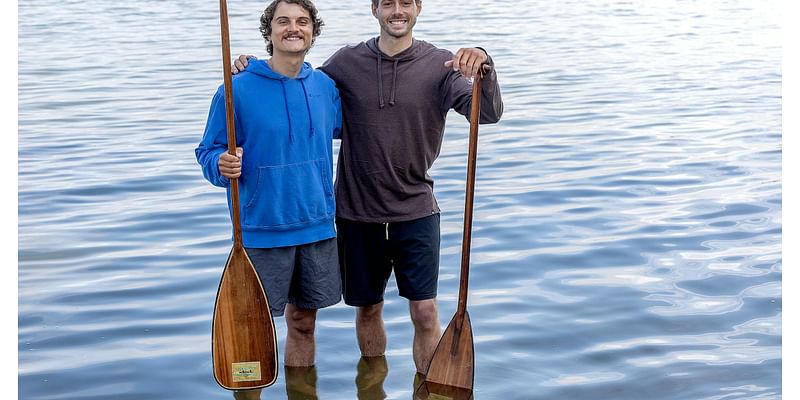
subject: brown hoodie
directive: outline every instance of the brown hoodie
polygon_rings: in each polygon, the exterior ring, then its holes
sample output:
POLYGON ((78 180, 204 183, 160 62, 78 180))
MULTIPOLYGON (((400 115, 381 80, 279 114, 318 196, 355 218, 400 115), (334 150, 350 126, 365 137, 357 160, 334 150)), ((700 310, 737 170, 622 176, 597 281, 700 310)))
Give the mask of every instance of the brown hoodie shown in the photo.
MULTIPOLYGON (((445 61, 452 59, 453 53, 420 40, 414 40, 411 47, 393 57, 379 51, 377 37, 357 45, 344 47, 331 56, 321 68, 337 83, 342 101, 343 119, 343 131, 335 185, 337 209, 337 217, 362 222, 394 222, 411 220, 440 212, 433 193, 433 180, 427 172, 440 153, 447 112, 452 108, 468 118, 471 102, 471 83, 458 72, 444 66, 445 61)), ((494 68, 485 78, 482 86, 481 123, 493 123, 499 120, 504 110, 494 68)))

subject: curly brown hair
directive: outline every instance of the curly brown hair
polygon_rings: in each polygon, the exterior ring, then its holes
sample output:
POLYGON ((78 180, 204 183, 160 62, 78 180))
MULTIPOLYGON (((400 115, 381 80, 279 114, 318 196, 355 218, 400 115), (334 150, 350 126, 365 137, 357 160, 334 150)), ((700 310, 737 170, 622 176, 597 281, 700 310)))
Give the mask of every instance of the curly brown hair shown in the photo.
POLYGON ((267 44, 267 51, 270 56, 273 54, 273 45, 269 39, 272 32, 271 23, 276 9, 279 3, 297 4, 304 8, 309 14, 311 18, 313 26, 312 39, 311 45, 313 46, 316 37, 320 35, 321 31, 321 28, 324 24, 321 18, 318 17, 318 12, 312 1, 308 0, 274 0, 266 8, 260 19, 260 31, 267 44))

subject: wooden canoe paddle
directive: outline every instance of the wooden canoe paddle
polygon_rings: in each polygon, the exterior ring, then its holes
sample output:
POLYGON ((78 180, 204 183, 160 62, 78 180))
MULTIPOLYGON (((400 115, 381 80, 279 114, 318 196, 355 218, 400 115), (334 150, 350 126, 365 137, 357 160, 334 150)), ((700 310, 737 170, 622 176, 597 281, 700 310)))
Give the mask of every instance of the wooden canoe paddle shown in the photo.
MULTIPOLYGON (((257 389, 272 385, 277 380, 278 364, 276 333, 268 300, 258 275, 243 246, 240 218, 240 207, 238 187, 238 179, 231 179, 230 184, 231 203, 234 243, 223 272, 215 304, 212 333, 212 353, 215 379, 224 389, 237 390, 257 389)), ((221 28, 228 149, 229 153, 235 155, 236 148, 228 21, 226 0, 220 0, 220 22, 221 28)))
POLYGON ((478 127, 480 114, 481 88, 482 75, 491 69, 485 64, 478 76, 474 79, 472 91, 465 207, 459 292, 457 311, 442 336, 433 355, 425 378, 416 391, 415 397, 425 399, 460 399, 467 400, 472 398, 474 378, 474 347, 471 323, 467 309, 468 281, 475 178, 477 155, 478 127))

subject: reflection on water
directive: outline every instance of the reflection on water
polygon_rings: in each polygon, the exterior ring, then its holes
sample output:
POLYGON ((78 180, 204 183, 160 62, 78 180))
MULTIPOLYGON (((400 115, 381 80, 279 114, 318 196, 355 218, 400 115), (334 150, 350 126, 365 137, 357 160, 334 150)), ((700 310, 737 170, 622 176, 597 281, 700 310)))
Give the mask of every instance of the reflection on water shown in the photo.
MULTIPOLYGON (((284 375, 287 400, 317 400, 317 370, 315 366, 307 367, 294 367, 284 366, 284 375)), ((233 396, 235 400, 261 400, 263 389, 254 389, 252 390, 233 391, 233 396)))
MULTIPOLYGON (((387 359, 384 355, 376 357, 361 357, 357 364, 355 381, 357 397, 360 400, 383 400, 387 398, 383 385, 389 371, 387 359)), ((287 400, 317 400, 317 366, 305 367, 292 367, 284 366, 284 375, 287 400)), ((234 400, 258 400, 262 398, 262 390, 234 391, 234 400)), ((418 379, 414 379, 414 389, 418 384, 418 379)))
POLYGON ((473 390, 461 387, 451 386, 429 381, 425 381, 423 376, 416 376, 414 387, 415 389, 413 399, 416 400, 473 400, 473 390))
POLYGON ((357 398, 360 400, 383 400, 387 398, 383 385, 389 371, 387 361, 385 356, 378 356, 376 357, 361 357, 358 363, 355 381, 357 388, 357 398))
POLYGON ((432 382, 423 382, 421 386, 416 390, 414 400, 473 400, 473 391, 468 389, 452 386, 444 385, 432 382))
POLYGON ((284 367, 286 387, 286 392, 288 400, 317 400, 317 368, 313 367, 284 367))

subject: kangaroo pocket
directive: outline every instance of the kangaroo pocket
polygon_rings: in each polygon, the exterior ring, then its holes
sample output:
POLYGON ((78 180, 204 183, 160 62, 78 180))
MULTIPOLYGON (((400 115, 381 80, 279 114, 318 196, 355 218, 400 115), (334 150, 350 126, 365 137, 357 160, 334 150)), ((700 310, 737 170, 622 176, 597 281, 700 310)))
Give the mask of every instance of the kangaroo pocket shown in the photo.
POLYGON ((332 176, 329 167, 324 159, 279 166, 263 166, 258 168, 258 179, 255 187, 242 197, 249 199, 245 205, 242 218, 244 226, 251 229, 286 230, 302 227, 333 216, 334 204, 331 183, 332 176))

